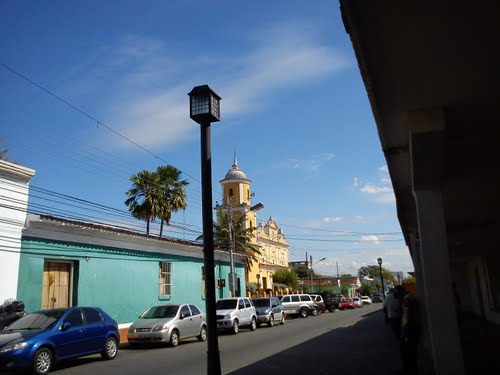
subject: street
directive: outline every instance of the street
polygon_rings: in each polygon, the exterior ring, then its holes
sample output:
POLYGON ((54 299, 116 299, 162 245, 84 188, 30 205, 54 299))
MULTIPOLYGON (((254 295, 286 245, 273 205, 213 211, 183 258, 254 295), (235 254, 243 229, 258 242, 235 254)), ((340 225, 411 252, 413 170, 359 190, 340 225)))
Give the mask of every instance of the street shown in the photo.
MULTIPOLYGON (((224 334, 219 334, 219 345, 221 361, 222 373, 226 374, 293 347, 337 328, 350 326, 361 320, 363 316, 382 309, 382 304, 375 304, 351 311, 338 311, 334 313, 327 312, 315 317, 287 319, 285 326, 275 326, 271 328, 264 326, 253 332, 243 328, 238 335, 224 334)), ((114 374, 152 374, 162 370, 171 375, 206 374, 206 356, 207 344, 194 339, 181 342, 178 347, 158 347, 132 348, 125 344, 121 347, 117 359, 110 361, 104 361, 97 355, 61 362, 50 372, 59 375, 70 374, 74 375, 91 373, 95 375, 114 374)))

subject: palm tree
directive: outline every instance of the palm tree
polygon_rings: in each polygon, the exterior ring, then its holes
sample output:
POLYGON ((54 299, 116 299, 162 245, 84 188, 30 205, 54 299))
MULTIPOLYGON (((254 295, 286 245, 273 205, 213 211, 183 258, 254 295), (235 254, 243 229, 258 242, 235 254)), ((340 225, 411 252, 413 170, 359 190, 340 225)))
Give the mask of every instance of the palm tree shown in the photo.
POLYGON ((132 188, 126 192, 128 198, 125 202, 129 209, 133 217, 147 221, 146 232, 148 235, 150 231, 150 222, 159 216, 161 202, 159 192, 159 179, 158 174, 145 170, 144 170, 134 175, 130 178, 133 184, 132 188))
POLYGON ((162 237, 164 221, 169 226, 172 214, 182 209, 186 209, 187 207, 185 187, 189 185, 189 182, 185 180, 180 180, 181 171, 172 165, 158 166, 156 173, 158 176, 159 181, 160 197, 161 203, 159 209, 158 216, 161 220, 159 237, 162 237))
POLYGON ((228 211, 220 207, 217 213, 217 220, 214 224, 214 243, 221 248, 230 251, 230 230, 232 230, 232 238, 235 252, 244 256, 247 272, 250 270, 253 262, 258 262, 258 257, 260 254, 259 246, 251 242, 253 235, 254 228, 246 228, 245 215, 243 215, 231 224, 229 220, 229 216, 228 211))

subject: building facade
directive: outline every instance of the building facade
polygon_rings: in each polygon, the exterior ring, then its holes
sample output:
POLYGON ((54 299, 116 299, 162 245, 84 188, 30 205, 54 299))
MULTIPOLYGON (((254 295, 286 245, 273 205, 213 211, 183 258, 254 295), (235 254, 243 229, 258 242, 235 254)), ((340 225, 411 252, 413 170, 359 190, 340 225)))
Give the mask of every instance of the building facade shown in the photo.
MULTIPOLYGON (((130 323, 146 309, 154 304, 187 302, 196 304, 204 311, 205 303, 205 286, 202 245, 178 240, 159 238, 98 225, 30 214, 23 234, 17 295, 25 303, 27 311, 73 306, 91 305, 101 307, 120 323, 130 323)), ((215 270, 216 278, 224 279, 229 271, 229 261, 227 252, 216 251, 215 257, 216 261, 215 270)), ((235 270, 242 293, 245 293, 244 268, 241 257, 235 258, 235 270)), ((229 297, 228 287, 217 285, 217 298, 229 297)))
POLYGON ((220 181, 222 188, 222 201, 231 207, 233 221, 237 220, 243 216, 245 217, 245 224, 246 228, 256 228, 253 232, 251 241, 259 247, 258 261, 253 261, 250 266, 246 271, 246 281, 257 284, 260 291, 265 292, 269 292, 273 290, 273 275, 276 270, 282 268, 288 268, 288 244, 282 230, 278 225, 276 221, 271 217, 265 222, 258 222, 255 207, 264 207, 261 203, 252 207, 252 200, 253 194, 251 190, 251 181, 239 167, 235 157, 232 167, 227 173, 224 179, 220 181))
POLYGON ((28 203, 29 184, 30 180, 35 174, 34 170, 20 165, 0 160, 0 262, 2 266, 0 274, 0 305, 7 298, 17 298, 18 273, 21 255, 21 237, 25 222, 28 203))

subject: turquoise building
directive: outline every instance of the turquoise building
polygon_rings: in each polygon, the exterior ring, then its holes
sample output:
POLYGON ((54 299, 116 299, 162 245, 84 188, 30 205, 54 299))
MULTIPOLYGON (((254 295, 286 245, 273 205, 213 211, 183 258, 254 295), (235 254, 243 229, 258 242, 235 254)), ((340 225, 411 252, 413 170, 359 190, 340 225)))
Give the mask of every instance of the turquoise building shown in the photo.
MULTIPOLYGON (((195 304, 205 310, 205 287, 203 257, 203 249, 201 244, 187 241, 154 237, 105 226, 45 216, 29 215, 22 235, 17 298, 25 303, 27 311, 79 305, 100 307, 120 323, 121 328, 126 327, 146 309, 154 304, 187 302, 195 304)), ((230 271, 229 254, 225 251, 215 250, 215 273, 217 280, 217 298, 229 297, 228 276, 230 271)), ((244 259, 235 253, 235 270, 238 279, 237 294, 246 296, 244 259)))

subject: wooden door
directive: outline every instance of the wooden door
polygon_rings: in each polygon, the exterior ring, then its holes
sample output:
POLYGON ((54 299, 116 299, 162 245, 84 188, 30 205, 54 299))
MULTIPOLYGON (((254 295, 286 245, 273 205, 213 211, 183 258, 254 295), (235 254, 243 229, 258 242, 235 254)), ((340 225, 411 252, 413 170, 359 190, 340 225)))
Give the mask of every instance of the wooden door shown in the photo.
POLYGON ((42 298, 42 309, 48 309, 70 307, 71 279, 72 263, 68 262, 45 261, 43 275, 42 298))

